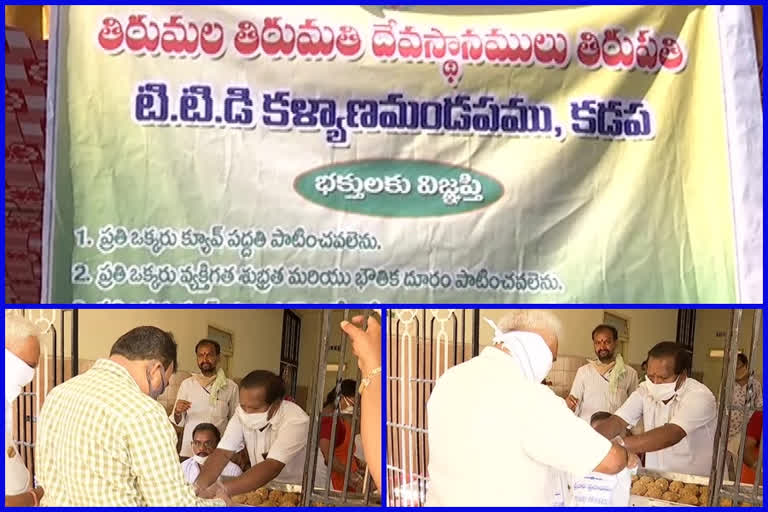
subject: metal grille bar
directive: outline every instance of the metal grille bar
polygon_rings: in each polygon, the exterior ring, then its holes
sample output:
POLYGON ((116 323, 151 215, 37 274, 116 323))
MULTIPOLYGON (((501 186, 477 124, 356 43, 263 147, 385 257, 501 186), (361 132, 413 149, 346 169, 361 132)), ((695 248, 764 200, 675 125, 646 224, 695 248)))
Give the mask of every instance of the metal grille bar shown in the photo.
POLYGON ((428 482, 428 465, 429 459, 427 403, 437 380, 446 370, 479 354, 479 310, 432 309, 428 310, 403 309, 388 311, 387 368, 387 406, 388 420, 386 424, 387 436, 387 506, 424 506, 428 482))

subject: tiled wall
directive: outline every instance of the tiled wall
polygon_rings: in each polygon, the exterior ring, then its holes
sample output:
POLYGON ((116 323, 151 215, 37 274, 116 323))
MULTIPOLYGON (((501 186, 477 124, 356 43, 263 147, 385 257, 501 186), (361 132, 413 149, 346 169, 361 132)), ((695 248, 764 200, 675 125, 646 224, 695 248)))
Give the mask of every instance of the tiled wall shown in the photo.
POLYGON ((557 360, 553 363, 552 369, 548 375, 547 380, 552 382, 552 388, 558 396, 564 398, 569 394, 577 369, 587 363, 586 357, 578 356, 558 356, 557 360))

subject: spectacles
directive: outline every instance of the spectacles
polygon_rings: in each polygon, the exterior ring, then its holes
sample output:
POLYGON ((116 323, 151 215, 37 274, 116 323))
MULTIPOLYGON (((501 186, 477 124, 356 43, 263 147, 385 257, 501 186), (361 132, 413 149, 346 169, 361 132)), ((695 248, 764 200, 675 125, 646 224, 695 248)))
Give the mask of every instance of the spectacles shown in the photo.
POLYGON ((205 442, 199 441, 194 440, 191 442, 193 447, 198 448, 202 448, 204 447, 210 449, 215 449, 218 442, 214 441, 203 441, 205 442))

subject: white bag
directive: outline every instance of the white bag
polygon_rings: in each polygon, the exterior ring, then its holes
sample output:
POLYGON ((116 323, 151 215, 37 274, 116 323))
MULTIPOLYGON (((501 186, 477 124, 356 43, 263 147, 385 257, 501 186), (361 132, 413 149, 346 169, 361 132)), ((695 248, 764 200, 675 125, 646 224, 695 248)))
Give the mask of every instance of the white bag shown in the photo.
POLYGON ((604 506, 609 507, 626 507, 630 505, 631 476, 632 472, 626 468, 614 476, 598 473, 591 473, 579 480, 575 480, 572 484, 572 495, 571 506, 584 507, 604 506))

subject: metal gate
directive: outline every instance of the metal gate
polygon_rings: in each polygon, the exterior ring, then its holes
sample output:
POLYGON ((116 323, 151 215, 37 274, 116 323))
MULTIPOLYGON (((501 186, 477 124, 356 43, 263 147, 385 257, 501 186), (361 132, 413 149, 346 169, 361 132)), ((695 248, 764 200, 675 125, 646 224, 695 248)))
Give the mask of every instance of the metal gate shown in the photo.
MULTIPOLYGON (((715 455, 710 476, 710 490, 708 506, 719 506, 721 498, 730 499, 734 505, 739 502, 762 507, 763 501, 763 435, 759 442, 754 485, 741 484, 742 468, 744 460, 744 449, 748 422, 755 411, 762 411, 762 407, 755 407, 752 402, 753 390, 748 380, 747 396, 744 405, 737 407, 733 405, 735 382, 736 362, 739 349, 739 332, 742 326, 743 309, 732 310, 730 331, 726 342, 719 398, 718 423, 715 438, 715 455), (727 450, 729 426, 732 412, 737 409, 741 411, 743 419, 740 433, 738 453, 727 474, 733 475, 732 480, 725 480, 729 457, 727 450)), ((758 334, 763 329, 763 310, 755 309, 753 326, 748 355, 750 375, 758 343, 758 334)))
MULTIPOLYGON (((347 451, 342 492, 332 491, 330 483, 335 450, 331 449, 329 454, 327 479, 318 485, 314 485, 317 459, 320 455, 318 451, 320 422, 323 417, 332 417, 333 421, 330 439, 335 440, 337 423, 340 419, 340 396, 341 384, 344 378, 354 378, 357 388, 363 377, 353 354, 349 338, 340 328, 340 321, 349 319, 357 315, 372 316, 377 314, 371 310, 359 311, 344 310, 342 315, 336 320, 331 310, 323 310, 321 335, 318 346, 317 371, 313 378, 312 395, 308 401, 308 411, 310 422, 302 489, 302 506, 319 503, 331 506, 378 506, 381 501, 379 491, 374 492, 374 486, 369 471, 365 473, 362 492, 347 492, 352 468, 353 443, 350 443, 347 451), (326 393, 326 374, 336 372, 335 386, 336 398, 332 413, 323 413, 323 406, 326 393), (338 344, 330 342, 339 333, 342 333, 338 344), (328 356, 338 353, 338 358, 328 356)), ((360 399, 356 392, 351 420, 352 437, 359 432, 360 416, 360 399)))
POLYGON ((78 374, 78 311, 74 309, 57 310, 47 309, 22 309, 20 310, 7 310, 7 312, 17 312, 37 324, 51 322, 40 337, 41 353, 39 365, 31 383, 25 387, 13 406, 11 419, 12 435, 18 451, 30 471, 34 482, 35 472, 35 446, 37 418, 48 391, 57 385, 78 374), (69 365, 66 359, 70 359, 69 365))
POLYGON ((437 379, 449 368, 477 356, 479 352, 479 310, 457 309, 397 309, 388 311, 387 372, 387 456, 386 474, 388 506, 424 506, 428 479, 427 471, 429 456, 428 450, 426 405, 437 379))

